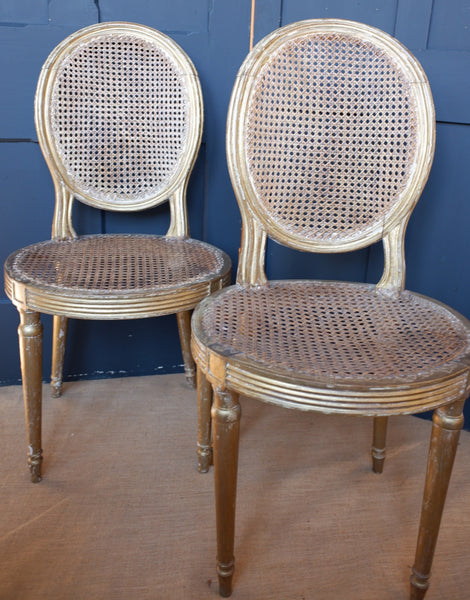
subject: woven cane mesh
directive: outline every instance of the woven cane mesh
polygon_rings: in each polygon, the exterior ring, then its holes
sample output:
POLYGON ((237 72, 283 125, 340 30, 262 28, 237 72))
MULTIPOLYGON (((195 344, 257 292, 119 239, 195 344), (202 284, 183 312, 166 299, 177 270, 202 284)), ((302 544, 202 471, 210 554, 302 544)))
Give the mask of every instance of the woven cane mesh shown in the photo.
POLYGON ((215 347, 218 352, 238 354, 251 359, 264 366, 336 380, 397 380, 403 382, 425 374, 451 373, 453 366, 470 351, 470 336, 463 323, 442 306, 406 291, 394 298, 377 292, 373 286, 356 284, 301 281, 303 282, 277 282, 257 288, 232 287, 217 297, 204 308, 201 326, 209 347, 215 347))
POLYGON ((355 240, 368 232, 379 222, 385 221, 410 181, 416 149, 416 127, 415 104, 409 82, 401 67, 385 52, 368 41, 345 34, 318 33, 288 41, 272 54, 256 76, 249 102, 245 139, 246 160, 250 178, 260 206, 275 223, 287 232, 315 241, 328 242, 355 240))
POLYGON ((73 188, 78 192, 105 202, 117 203, 150 199, 163 191, 177 171, 186 142, 188 123, 188 101, 183 74, 173 59, 151 42, 131 34, 100 34, 75 47, 59 65, 51 94, 50 117, 51 131, 55 150, 73 188))
POLYGON ((204 281, 218 275, 224 263, 222 251, 194 239, 171 238, 140 235, 96 235, 83 237, 73 240, 43 242, 24 248, 16 253, 8 267, 12 278, 23 283, 76 292, 126 293, 153 291, 167 287, 187 285, 204 281))

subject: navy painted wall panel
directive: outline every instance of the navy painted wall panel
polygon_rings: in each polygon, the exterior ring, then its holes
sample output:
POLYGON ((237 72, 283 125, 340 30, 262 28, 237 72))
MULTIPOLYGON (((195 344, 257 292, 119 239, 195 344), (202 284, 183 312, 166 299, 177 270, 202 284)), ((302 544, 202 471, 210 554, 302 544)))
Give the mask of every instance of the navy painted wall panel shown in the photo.
POLYGON ((95 0, 74 0, 74 2, 64 2, 64 0, 49 0, 49 23, 54 25, 73 26, 75 30, 80 28, 97 22, 99 13, 98 4, 95 0))
POLYGON ((470 50, 470 6, 467 0, 434 0, 433 5, 428 38, 428 48, 432 49, 455 50, 470 50))
POLYGON ((71 25, 78 29, 79 28, 97 21, 98 17, 98 7, 94 0, 76 0, 73 2, 65 2, 62 0, 3 0, 0 4, 0 25, 5 24, 16 26, 21 25, 47 25, 52 24, 71 25))
POLYGON ((432 15, 433 0, 420 0, 419 2, 409 1, 400 2, 396 18, 395 29, 393 35, 403 43, 407 47, 412 50, 423 49, 427 47, 430 23, 432 15))
MULTIPOLYGON (((66 358, 64 367, 68 381, 83 378, 94 378, 179 372, 184 368, 179 346, 176 319, 174 315, 156 318, 126 321, 96 321, 74 320, 70 321, 66 358)), ((49 376, 50 365, 46 359, 43 371, 46 380, 49 376)), ((49 335, 45 343, 48 347, 51 342, 49 335)))
POLYGON ((0 1, 0 79, 2 83, 2 93, 0 97, 0 139, 10 138, 37 139, 34 124, 32 107, 36 85, 40 69, 51 50, 68 35, 81 27, 97 22, 98 18, 98 7, 93 0, 7 0, 0 1))
POLYGON ((470 172, 468 167, 470 154, 470 127, 443 123, 437 125, 437 137, 435 161, 427 187, 412 216, 407 233, 408 239, 407 255, 408 259, 407 279, 408 287, 434 297, 450 305, 470 318, 470 280, 468 276, 470 252, 470 213, 469 206, 470 172))
POLYGON ((48 9, 48 0, 3 0, 0 5, 0 24, 47 24, 49 16, 48 9))
POLYGON ((266 274, 269 279, 282 279, 286 278, 297 279, 311 278, 316 279, 358 281, 364 281, 367 270, 369 250, 365 249, 351 253, 333 254, 315 254, 297 251, 280 245, 270 239, 267 246, 266 267, 266 274))
POLYGON ((449 50, 439 51, 432 50, 414 50, 415 55, 421 63, 428 77, 431 87, 435 104, 437 121, 445 122, 470 124, 470 79, 467 74, 470 73, 470 52, 449 50))
POLYGON ((34 125, 33 112, 33 103, 37 80, 43 63, 54 46, 70 33, 74 32, 75 26, 66 30, 62 27, 32 26, 23 27, 0 27, 0 79, 2 83, 2 92, 0 96, 0 138, 16 138, 37 139, 34 125))
POLYGON ((155 0, 99 0, 101 21, 112 21, 116 20, 143 23, 167 33, 174 32, 192 34, 196 32, 207 32, 211 6, 210 0, 199 0, 195 1, 181 0, 171 0, 171 2, 155 2, 155 0))
POLYGON ((304 1, 294 0, 284 0, 282 14, 282 25, 303 19, 324 18, 339 18, 359 21, 369 25, 377 27, 389 33, 393 34, 396 16, 397 6, 397 0, 308 0, 304 1))
POLYGON ((254 44, 255 44, 267 35, 282 25, 283 9, 282 11, 283 0, 256 0, 255 8, 254 35, 254 44))
POLYGON ((470 123, 470 76, 470 33, 469 27, 470 13, 468 3, 463 0, 422 0, 418 2, 407 1, 399 3, 394 35, 414 53, 425 69, 433 91, 437 120, 455 123, 470 123))

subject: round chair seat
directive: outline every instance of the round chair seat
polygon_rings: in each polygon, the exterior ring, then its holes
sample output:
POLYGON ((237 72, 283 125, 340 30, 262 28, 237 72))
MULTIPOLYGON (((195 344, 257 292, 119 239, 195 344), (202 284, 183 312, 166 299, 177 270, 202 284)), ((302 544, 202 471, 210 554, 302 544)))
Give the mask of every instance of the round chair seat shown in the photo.
POLYGON ((41 312, 80 318, 133 318, 159 315, 192 309, 201 299, 228 282, 230 265, 230 259, 224 252, 210 245, 193 239, 148 235, 114 234, 84 236, 67 240, 50 240, 30 245, 10 255, 5 264, 5 278, 7 294, 16 305, 41 312))
POLYGON ((204 301, 195 312, 193 348, 209 379, 225 381, 228 388, 260 399, 285 405, 339 412, 387 413, 425 410, 462 395, 462 387, 467 385, 467 372, 470 361, 470 329, 466 319, 438 302, 407 291, 392 296, 379 291, 374 285, 317 281, 279 281, 256 287, 231 286, 204 301))

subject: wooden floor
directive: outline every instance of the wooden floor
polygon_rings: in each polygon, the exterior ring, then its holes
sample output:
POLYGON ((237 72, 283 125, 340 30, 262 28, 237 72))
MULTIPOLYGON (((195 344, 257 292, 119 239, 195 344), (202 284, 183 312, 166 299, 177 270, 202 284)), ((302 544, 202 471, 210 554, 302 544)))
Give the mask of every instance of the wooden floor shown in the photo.
MULTIPOLYGON (((0 598, 8 600, 76 600, 216 599, 215 538, 212 473, 200 476, 195 467, 196 396, 186 386, 182 374, 67 384, 63 398, 53 400, 45 389, 44 426, 44 480, 35 486, 29 482, 25 460, 26 448, 20 387, 0 388, 0 480, 2 504, 0 515, 0 598)), ((410 416, 390 419, 387 461, 383 475, 374 475, 369 468, 370 420, 289 411, 242 399, 242 411, 234 600, 405 600, 408 596, 408 579, 414 554, 430 427, 430 422, 410 416)), ((463 432, 443 521, 427 600, 461 600, 470 599, 470 432, 463 432)))

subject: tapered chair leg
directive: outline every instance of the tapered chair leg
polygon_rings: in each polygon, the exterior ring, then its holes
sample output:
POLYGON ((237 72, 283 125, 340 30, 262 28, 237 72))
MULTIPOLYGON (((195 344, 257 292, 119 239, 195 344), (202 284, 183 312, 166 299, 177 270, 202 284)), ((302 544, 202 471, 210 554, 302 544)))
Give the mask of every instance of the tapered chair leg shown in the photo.
POLYGON ((371 450, 373 471, 376 473, 382 473, 385 459, 386 437, 388 417, 375 417, 373 424, 373 440, 371 450))
POLYGON ((59 316, 54 316, 53 321, 53 341, 52 358, 51 381, 51 395, 56 398, 61 396, 62 392, 64 358, 68 327, 68 318, 59 316))
POLYGON ((463 425, 463 401, 435 410, 433 417, 433 423, 422 509, 415 561, 410 579, 411 585, 410 600, 422 600, 429 586, 429 578, 442 515, 446 496, 461 429, 463 425))
POLYGON ((219 582, 219 594, 223 597, 230 597, 232 590, 232 579, 234 571, 234 538, 236 493, 238 462, 239 427, 241 409, 238 400, 238 395, 226 391, 214 390, 214 403, 212 409, 212 420, 214 444, 214 468, 217 535, 217 570, 219 582))
POLYGON ((191 388, 196 388, 196 370, 191 351, 191 311, 181 312, 176 314, 183 359, 186 379, 191 388))
POLYGON ((212 398, 212 387, 200 369, 197 369, 197 390, 198 412, 198 446, 197 450, 198 458, 198 468, 201 473, 207 472, 212 462, 211 418, 212 398))
POLYGON ((20 324, 18 329, 25 412, 28 448, 29 448, 28 459, 32 482, 37 484, 41 479, 41 466, 42 460, 41 437, 42 382, 42 326, 39 313, 32 311, 20 309, 20 324))

